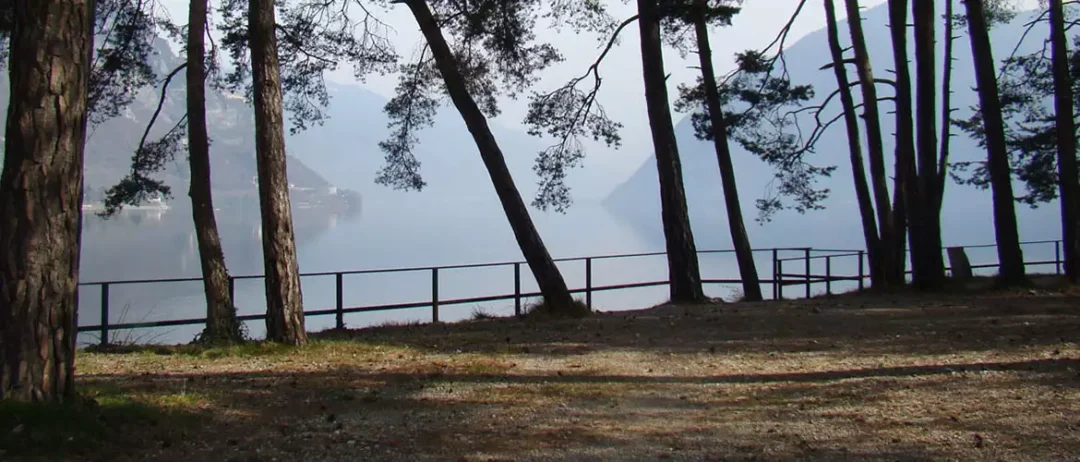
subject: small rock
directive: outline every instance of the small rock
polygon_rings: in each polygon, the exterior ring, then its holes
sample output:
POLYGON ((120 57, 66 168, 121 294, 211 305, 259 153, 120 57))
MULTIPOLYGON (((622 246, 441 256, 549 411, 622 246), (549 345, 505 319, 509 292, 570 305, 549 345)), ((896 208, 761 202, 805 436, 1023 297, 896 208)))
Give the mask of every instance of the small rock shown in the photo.
POLYGON ((13 435, 17 435, 21 434, 25 430, 25 426, 22 424, 18 424, 20 425, 17 425, 13 428, 12 429, 10 433, 13 435))
POLYGON ((348 440, 347 443, 347 445, 351 446, 355 446, 357 442, 355 441, 357 440, 348 440))

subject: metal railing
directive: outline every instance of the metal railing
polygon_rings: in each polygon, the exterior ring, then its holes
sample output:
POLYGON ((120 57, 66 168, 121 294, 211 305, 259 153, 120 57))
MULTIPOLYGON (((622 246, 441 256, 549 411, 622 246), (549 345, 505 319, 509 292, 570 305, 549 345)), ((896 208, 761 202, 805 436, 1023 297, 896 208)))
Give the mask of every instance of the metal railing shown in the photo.
MULTIPOLYGON (((540 296, 541 292, 523 292, 522 287, 522 260, 494 263, 303 273, 300 278, 335 277, 335 307, 328 309, 305 310, 304 317, 335 316, 336 329, 345 329, 345 314, 424 308, 431 307, 431 322, 440 322, 440 307, 513 300, 515 315, 522 315, 523 300, 540 296), (346 307, 344 301, 344 276, 423 272, 430 273, 431 297, 426 300, 412 302, 346 307), (440 299, 439 271, 512 267, 514 276, 514 293, 447 299, 440 299)), ((769 252, 772 262, 772 278, 760 279, 759 283, 771 285, 773 299, 783 299, 785 286, 804 285, 804 295, 810 298, 814 284, 826 284, 826 293, 832 294, 834 282, 855 281, 862 290, 869 275, 865 269, 866 250, 815 249, 808 247, 753 249, 756 254, 769 252), (834 274, 833 261, 846 258, 857 258, 857 274, 834 274), (784 273, 785 262, 802 261, 804 273, 784 273), (825 260, 824 274, 813 274, 812 261, 825 260), (782 252, 799 252, 799 257, 783 257, 782 252)), ((206 318, 193 318, 138 322, 110 322, 110 289, 115 286, 191 282, 201 282, 203 278, 168 278, 162 279, 124 280, 80 282, 79 287, 97 286, 100 290, 100 322, 95 325, 78 326, 78 332, 98 332, 101 344, 109 344, 111 331, 205 324, 206 318)), ((584 303, 592 310, 594 293, 668 285, 669 281, 663 280, 594 286, 593 281, 593 261, 663 256, 666 252, 650 252, 555 259, 557 263, 584 262, 585 286, 571 290, 571 294, 584 294, 584 303)), ((1055 244, 1055 261, 1026 262, 1027 265, 1055 264, 1057 273, 1061 272, 1061 241, 1035 241, 1022 244, 1055 244)), ((239 280, 263 279, 262 275, 230 276, 229 283, 230 294, 235 303, 235 283, 239 280)), ((741 278, 704 278, 703 284, 742 284, 741 278)), ((265 314, 238 315, 239 321, 257 321, 265 319, 265 314)), ((699 255, 733 254, 734 250, 702 250, 699 255)), ((998 264, 974 264, 972 268, 993 268, 998 264)), ((970 249, 992 247, 996 245, 966 246, 970 249)))
MULTIPOLYGON (((864 290, 866 281, 869 277, 865 250, 848 250, 804 248, 802 257, 774 258, 774 268, 773 279, 780 282, 773 285, 773 299, 782 299, 784 295, 783 290, 784 286, 800 285, 804 287, 804 294, 807 299, 812 296, 812 286, 816 284, 825 284, 825 294, 832 294, 832 283, 843 281, 857 281, 859 290, 864 290), (858 270, 857 275, 834 275, 832 269, 834 260, 856 257, 858 270), (801 262, 803 273, 784 273, 784 262, 801 262), (824 274, 815 274, 812 270, 812 261, 824 260, 825 267, 824 274)), ((1025 267, 1054 265, 1054 274, 1061 275, 1063 263, 1062 257, 1061 240, 1022 241, 1021 246, 1054 245, 1054 260, 1024 260, 1025 267)), ((951 246, 966 250, 996 248, 998 244, 985 244, 983 245, 951 246)), ((970 265, 971 270, 998 268, 1000 263, 995 262, 970 265)), ((953 269, 947 265, 945 270, 950 273, 953 269)), ((909 269, 904 273, 910 276, 913 272, 909 269)))

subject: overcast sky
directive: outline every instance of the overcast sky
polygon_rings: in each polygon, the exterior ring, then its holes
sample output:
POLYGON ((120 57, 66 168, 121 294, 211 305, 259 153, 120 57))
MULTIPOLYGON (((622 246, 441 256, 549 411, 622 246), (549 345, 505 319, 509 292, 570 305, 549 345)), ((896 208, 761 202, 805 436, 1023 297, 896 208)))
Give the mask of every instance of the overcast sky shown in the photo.
MULTIPOLYGON (((617 151, 591 146, 586 166, 592 169, 597 167, 615 178, 624 178, 638 166, 643 158, 652 152, 646 115, 636 27, 629 27, 623 31, 621 42, 608 56, 601 68, 604 85, 598 101, 625 126, 623 131, 624 147, 617 151)), ((732 69, 734 53, 767 45, 789 19, 800 0, 745 0, 741 14, 735 17, 731 27, 713 30, 711 38, 714 59, 719 74, 732 69)), ((595 59, 602 45, 595 36, 542 30, 538 34, 539 39, 555 44, 566 57, 566 61, 544 73, 541 81, 536 88, 542 90, 555 88, 574 76, 581 74, 595 59)), ((407 57, 415 55, 421 39, 417 26, 405 6, 397 5, 381 18, 395 29, 390 34, 400 56, 407 57)), ((684 59, 669 49, 665 56, 666 69, 670 74, 669 93, 674 100, 678 84, 693 82, 698 74, 695 54, 684 59)), ((810 0, 790 32, 793 41, 824 26, 823 6, 821 0, 810 0)), ((519 126, 525 111, 526 100, 502 102, 503 113, 496 121, 507 126, 519 126)), ((396 76, 379 77, 375 75, 362 85, 389 98, 396 83, 396 76)), ((634 13, 634 1, 627 5, 620 0, 610 0, 611 9, 616 16, 627 17, 634 13)), ((174 18, 186 18, 186 2, 182 0, 163 0, 174 18)), ((350 69, 344 69, 331 76, 332 80, 343 83, 355 83, 350 69)), ((865 9, 880 4, 885 0, 862 0, 865 9)), ((1032 7, 1039 0, 1017 0, 1032 7)), ((677 123, 682 114, 674 114, 677 123)))

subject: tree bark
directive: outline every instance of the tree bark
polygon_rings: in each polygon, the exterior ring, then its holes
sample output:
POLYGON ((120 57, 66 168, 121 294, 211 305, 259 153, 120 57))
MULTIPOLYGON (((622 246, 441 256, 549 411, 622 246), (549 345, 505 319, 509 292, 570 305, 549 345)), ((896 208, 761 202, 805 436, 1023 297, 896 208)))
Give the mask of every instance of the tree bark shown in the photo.
POLYGON ((935 19, 934 0, 912 0, 912 13, 914 26, 916 81, 916 132, 917 178, 919 205, 913 206, 909 212, 917 217, 918 229, 913 227, 914 241, 921 247, 916 251, 918 262, 914 264, 913 282, 917 287, 930 290, 940 288, 944 283, 944 265, 939 214, 935 213, 937 209, 938 162, 936 113, 938 109, 936 93, 938 82, 935 43, 935 19))
POLYGON ((879 258, 884 276, 895 273, 895 265, 892 249, 895 245, 893 215, 886 174, 883 147, 883 141, 876 83, 865 41, 859 4, 857 0, 845 0, 846 9, 857 71, 862 95, 864 113, 863 117, 867 133, 867 147, 869 156, 870 180, 876 207, 880 240, 879 258))
POLYGON ((656 158, 660 187, 662 213, 668 262, 671 302, 701 302, 707 300, 702 287, 698 258, 688 214, 678 149, 671 116, 666 84, 660 29, 660 17, 656 0, 637 0, 643 73, 648 115, 656 158))
POLYGON ((1003 285, 1021 284, 1025 278, 1025 270, 1019 240, 1009 162, 1005 142, 1004 124, 999 97, 995 67, 982 0, 965 0, 970 40, 975 70, 981 112, 985 130, 988 167, 992 187, 993 207, 998 256, 1000 264, 999 283, 1003 285))
POLYGON ((698 51, 706 97, 706 104, 712 126, 714 145, 718 160, 731 238, 739 267, 744 301, 759 301, 763 299, 760 283, 753 255, 752 247, 746 231, 740 204, 725 120, 719 97, 716 78, 711 59, 711 49, 709 41, 708 26, 705 15, 708 0, 696 0, 696 7, 701 10, 695 17, 695 28, 698 51))
POLYGON ((844 64, 843 52, 840 43, 834 0, 824 0, 827 23, 828 42, 831 54, 832 64, 840 96, 848 139, 849 154, 855 189, 870 266, 871 280, 872 287, 880 288, 884 286, 884 268, 881 263, 881 247, 874 215, 874 208, 866 176, 859 129, 854 100, 850 90, 850 84, 844 64))
POLYGON ((207 9, 207 0, 190 0, 189 11, 186 76, 190 178, 189 195, 191 199, 193 219, 198 243, 207 311, 207 324, 199 339, 204 342, 237 342, 243 340, 229 288, 229 275, 225 261, 216 221, 212 199, 210 160, 205 101, 205 40, 207 9))
POLYGON ((585 314, 574 301, 564 280, 537 231, 506 164, 504 156, 488 125, 485 117, 468 91, 465 79, 461 73, 456 60, 425 0, 406 0, 406 4, 411 11, 427 42, 442 76, 453 103, 461 115, 476 144, 522 253, 534 276, 547 307, 554 314, 573 316, 585 314))
POLYGON ((88 79, 92 45, 92 2, 73 0, 15 0, 13 6, 14 27, 10 37, 10 102, 8 106, 3 173, 0 177, 0 329, 0 399, 37 402, 70 400, 74 395, 75 352, 83 188, 83 156, 86 131, 88 79))
POLYGON ((261 215, 267 309, 266 323, 267 340, 300 346, 308 341, 304 325, 303 306, 287 178, 282 93, 275 30, 274 0, 249 0, 249 34, 254 90, 256 156, 261 215))
POLYGON ((947 182, 947 171, 951 142, 951 116, 952 112, 951 89, 953 67, 954 33, 954 5, 953 0, 945 0, 945 40, 943 60, 942 97, 941 145, 938 161, 938 182, 935 190, 936 196, 937 215, 940 217, 943 204, 945 186, 947 182))
MULTIPOLYGON (((910 243, 913 267, 916 268, 927 259, 923 236, 925 232, 924 218, 925 210, 921 207, 923 190, 919 187, 915 149, 915 123, 913 119, 914 110, 912 96, 912 84, 908 54, 907 40, 908 0, 890 0, 888 5, 896 87, 895 95, 896 103, 895 123, 896 127, 896 168, 897 186, 903 206, 897 213, 903 212, 905 223, 897 222, 897 241, 893 249, 898 260, 898 266, 890 276, 895 284, 906 284, 905 266, 906 254, 904 250, 903 234, 906 233, 910 243)), ((918 281, 922 274, 913 270, 913 280, 918 281)))
POLYGON ((1077 144, 1075 136, 1076 130, 1074 118, 1073 89, 1069 66, 1068 44, 1065 32, 1065 21, 1062 0, 1050 0, 1050 9, 1052 69, 1054 78, 1055 98, 1056 135, 1058 144, 1058 166, 1060 203, 1062 220, 1062 234, 1066 276, 1072 284, 1080 282, 1080 210, 1077 202, 1080 198, 1080 188, 1076 156, 1077 144))

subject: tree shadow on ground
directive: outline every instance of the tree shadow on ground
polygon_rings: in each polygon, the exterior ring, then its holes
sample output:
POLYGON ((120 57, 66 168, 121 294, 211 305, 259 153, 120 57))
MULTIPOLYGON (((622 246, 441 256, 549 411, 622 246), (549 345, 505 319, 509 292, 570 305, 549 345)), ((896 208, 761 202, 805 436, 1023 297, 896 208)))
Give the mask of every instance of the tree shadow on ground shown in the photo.
POLYGON ((388 372, 345 366, 314 372, 242 372, 106 374, 82 377, 82 385, 122 387, 128 394, 176 394, 180 389, 206 398, 203 431, 172 442, 150 434, 150 448, 110 454, 110 460, 137 460, 152 454, 158 461, 208 457, 218 460, 270 460, 275 457, 302 457, 306 460, 929 460, 1058 456, 1080 450, 1080 442, 1064 438, 1077 423, 1046 416, 1076 411, 1078 359, 879 368, 783 374, 735 374, 704 377, 600 375, 556 371, 549 374, 445 371, 405 363, 388 372))
POLYGON ((109 388, 140 403, 168 409, 175 396, 189 397, 174 406, 199 420, 194 429, 164 419, 156 425, 125 426, 127 445, 113 444, 96 454, 72 454, 64 460, 508 460, 975 460, 1024 458, 1053 459, 1080 452, 1076 438, 1080 407, 1077 297, 1068 296, 955 296, 925 297, 860 295, 803 301, 696 307, 670 306, 632 312, 604 314, 581 320, 538 323, 506 319, 320 333, 311 347, 296 349, 260 344, 224 348, 150 347, 81 355, 79 385, 84 388, 109 388))

